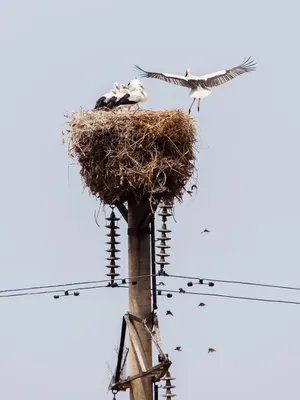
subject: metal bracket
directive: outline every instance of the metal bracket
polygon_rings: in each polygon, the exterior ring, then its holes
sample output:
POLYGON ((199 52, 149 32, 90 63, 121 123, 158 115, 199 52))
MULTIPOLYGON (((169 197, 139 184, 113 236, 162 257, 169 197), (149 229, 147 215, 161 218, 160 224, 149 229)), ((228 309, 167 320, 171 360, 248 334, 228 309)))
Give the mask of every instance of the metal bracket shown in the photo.
POLYGON ((117 200, 112 203, 117 207, 120 213, 123 217, 126 222, 128 223, 128 211, 125 205, 121 201, 117 200))
POLYGON ((130 236, 136 236, 140 234, 141 232, 150 234, 150 228, 146 227, 146 229, 142 229, 138 226, 134 228, 128 228, 127 231, 127 235, 130 236))
MULTIPOLYGON (((146 207, 145 211, 141 213, 140 217, 140 221, 136 227, 128 229, 128 235, 136 235, 140 233, 145 231, 150 234, 149 226, 152 217, 155 213, 157 208, 157 205, 153 205, 151 209, 149 202, 148 204, 144 204, 145 208, 146 207)), ((118 209, 120 213, 126 222, 128 223, 128 210, 124 204, 124 203, 116 199, 113 203, 118 209)))
POLYGON ((124 348, 126 332, 126 322, 124 318, 123 317, 121 334, 119 350, 118 355, 118 360, 115 375, 115 379, 117 383, 120 380, 121 370, 122 361, 124 348))
POLYGON ((132 381, 143 377, 150 376, 154 377, 155 382, 159 381, 164 377, 170 366, 172 364, 167 355, 164 354, 162 350, 157 317, 153 312, 144 320, 129 313, 127 313, 123 318, 121 335, 117 366, 116 371, 109 385, 109 390, 125 390, 129 388, 132 381), (159 353, 161 362, 155 366, 147 369, 145 365, 145 355, 133 321, 137 322, 142 324, 146 332, 149 334, 159 353), (120 379, 121 372, 126 360, 122 362, 124 351, 124 347, 126 332, 126 328, 128 328, 130 338, 139 363, 141 372, 124 380, 120 379), (150 318, 153 323, 152 330, 149 329, 149 322, 150 318))
POLYGON ((161 339, 160 334, 158 320, 157 316, 155 313, 151 313, 146 319, 142 319, 133 315, 128 313, 129 318, 134 320, 142 324, 147 333, 151 336, 152 340, 158 351, 160 356, 167 359, 162 349, 161 339), (149 322, 150 318, 152 322, 152 330, 149 329, 149 322))
POLYGON ((158 207, 157 205, 153 205, 151 209, 150 205, 149 204, 149 208, 148 215, 145 217, 144 222, 143 224, 142 222, 141 228, 145 228, 145 227, 149 226, 149 224, 151 221, 152 216, 154 216, 156 211, 158 207))
POLYGON ((128 229, 128 234, 131 235, 137 235, 146 233, 150 234, 150 230, 149 227, 152 214, 151 204, 150 203, 149 198, 145 196, 145 197, 142 198, 140 202, 136 202, 134 199, 130 199, 127 203, 134 205, 135 215, 135 222, 132 226, 131 224, 129 231, 128 229))

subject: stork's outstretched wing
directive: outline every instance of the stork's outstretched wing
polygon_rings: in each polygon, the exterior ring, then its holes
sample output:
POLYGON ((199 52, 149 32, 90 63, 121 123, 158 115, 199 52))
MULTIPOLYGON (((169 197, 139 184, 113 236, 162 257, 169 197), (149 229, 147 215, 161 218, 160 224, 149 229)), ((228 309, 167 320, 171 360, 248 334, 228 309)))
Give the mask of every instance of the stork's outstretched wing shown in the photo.
POLYGON ((173 84, 190 88, 190 89, 198 87, 197 86, 197 84, 193 81, 195 80, 190 80, 186 77, 178 75, 174 75, 166 73, 150 72, 144 70, 136 65, 135 66, 136 69, 141 72, 141 76, 145 78, 153 78, 157 79, 173 84))
POLYGON ((224 70, 209 74, 201 76, 199 79, 203 85, 209 88, 221 85, 233 79, 238 76, 247 72, 251 72, 255 70, 256 63, 249 57, 244 60, 239 66, 229 69, 224 70))

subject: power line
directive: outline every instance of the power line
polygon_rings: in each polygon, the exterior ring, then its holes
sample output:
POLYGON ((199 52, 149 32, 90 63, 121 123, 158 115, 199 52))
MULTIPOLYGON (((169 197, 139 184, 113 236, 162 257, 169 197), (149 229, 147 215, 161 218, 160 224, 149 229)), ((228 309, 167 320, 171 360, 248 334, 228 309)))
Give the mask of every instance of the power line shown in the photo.
MULTIPOLYGON (((289 304, 300 305, 300 302, 282 300, 268 299, 250 297, 238 296, 225 295, 221 294, 209 293, 203 293, 186 291, 185 290, 185 294, 194 295, 208 296, 215 297, 227 298, 236 299, 246 300, 263 302, 278 303, 289 304)), ((160 292, 173 293, 179 294, 179 291, 171 290, 160 290, 160 292)))
MULTIPOLYGON (((300 305, 300 302, 291 301, 283 300, 269 299, 250 297, 241 296, 223 295, 225 294, 207 293, 185 291, 185 294, 191 295, 216 297, 225 298, 245 300, 255 301, 262 302, 276 303, 289 304, 300 305)), ((12 297, 29 296, 59 293, 65 293, 65 290, 46 290, 44 291, 34 292, 16 293, 1 295, 0 294, 0 298, 8 297, 12 297)), ((76 287, 71 290, 78 291, 89 290, 93 289, 108 288, 108 285, 94 285, 96 286, 82 287, 76 287)), ((158 294, 163 292, 167 294, 170 293, 179 294, 179 291, 175 290, 168 290, 165 289, 161 290, 157 290, 158 294)), ((116 286, 119 288, 124 288, 128 289, 128 286, 122 286, 116 286)))
POLYGON ((266 284, 250 282, 239 281, 231 280, 223 280, 219 279, 203 278, 190 276, 176 275, 169 275, 169 277, 177 278, 182 279, 200 280, 221 283, 236 284, 253 286, 262 287, 272 288, 290 290, 300 291, 300 287, 295 287, 278 285, 266 284))
MULTIPOLYGON (((0 293, 17 292, 35 290, 46 289, 50 289, 64 287, 69 287, 79 285, 98 284, 103 283, 107 283, 111 282, 111 279, 107 279, 103 280, 95 280, 76 282, 66 283, 62 284, 58 284, 39 286, 35 286, 19 288, 11 289, 0 290, 0 293)), ((139 279, 147 277, 151 277, 153 275, 143 275, 139 276, 130 277, 122 278, 115 278, 115 281, 132 280, 139 279)))
MULTIPOLYGON (((299 302, 284 300, 268 299, 251 297, 239 296, 228 295, 212 293, 204 293, 198 292, 184 291, 184 294, 202 296, 207 296, 225 298, 244 300, 256 301, 261 302, 277 303, 288 304, 300 305, 300 302, 299 302)), ((167 296, 168 293, 175 294, 180 294, 179 290, 177 290, 157 289, 157 295, 161 295, 162 292, 166 293, 167 296)), ((124 288, 128 288, 128 286, 121 286, 124 288)))
MULTIPOLYGON (((95 280, 72 282, 60 284, 46 285, 35 286, 0 290, 0 298, 1 297, 15 297, 24 295, 42 294, 64 292, 60 288, 77 286, 80 285, 95 285, 112 282, 110 279, 105 279, 103 280, 95 280), (40 292, 24 293, 14 293, 17 292, 24 292, 35 291, 40 289, 40 292), (11 295, 1 295, 4 293, 11 293, 11 295), (44 289, 54 289, 56 290, 49 291, 44 289)), ((166 276, 162 276, 162 278, 175 278, 189 280, 197 280, 199 284, 199 282, 208 281, 227 284, 235 284, 252 286, 261 287, 274 288, 278 289, 300 291, 300 287, 295 287, 279 285, 266 284, 250 282, 231 280, 226 280, 206 278, 202 278, 193 276, 175 275, 168 275, 166 276)), ((121 278, 116 278, 115 281, 120 282, 124 282, 124 285, 128 281, 136 280, 148 277, 159 276, 152 274, 150 275, 143 275, 131 277, 121 278)), ((80 290, 87 290, 89 288, 86 287, 84 288, 80 288, 80 290)), ((101 286, 92 286, 90 288, 97 288, 101 286)), ((72 288, 72 290, 79 290, 78 288, 72 288)))
MULTIPOLYGON (((51 290, 47 291, 31 292, 20 293, 16 293, 10 294, 0 295, 0 298, 11 297, 30 296, 48 294, 61 293, 65 293, 65 291, 63 290, 51 290)), ((78 287, 71 289, 75 291, 79 291, 94 289, 104 288, 108 288, 108 286, 106 285, 95 285, 97 286, 82 287, 78 287)))

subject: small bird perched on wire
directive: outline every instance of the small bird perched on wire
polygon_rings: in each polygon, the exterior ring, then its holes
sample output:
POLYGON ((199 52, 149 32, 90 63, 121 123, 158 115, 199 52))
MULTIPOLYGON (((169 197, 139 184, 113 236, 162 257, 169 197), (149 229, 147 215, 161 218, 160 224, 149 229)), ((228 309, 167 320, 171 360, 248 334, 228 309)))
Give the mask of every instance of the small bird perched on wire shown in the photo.
POLYGON ((249 56, 239 65, 235 67, 200 76, 195 76, 191 75, 191 71, 188 67, 184 76, 157 72, 149 72, 144 70, 136 65, 135 68, 140 71, 142 77, 159 79, 169 83, 186 87, 190 89, 189 95, 194 99, 189 109, 189 115, 196 99, 198 99, 198 113, 200 110, 200 100, 206 98, 211 94, 212 88, 223 84, 247 72, 255 71, 256 63, 249 56))
POLYGON ((217 351, 216 350, 212 348, 209 348, 208 351, 208 353, 212 353, 217 351))
POLYGON ((169 310, 167 310, 166 312, 166 316, 167 315, 173 316, 173 313, 169 310))
POLYGON ((197 306, 201 307, 205 307, 206 305, 206 304, 202 302, 197 306))
POLYGON ((183 294, 187 293, 186 292, 184 289, 180 288, 179 289, 179 293, 183 294))
POLYGON ((182 351, 182 350, 181 346, 178 346, 173 350, 178 351, 182 351))

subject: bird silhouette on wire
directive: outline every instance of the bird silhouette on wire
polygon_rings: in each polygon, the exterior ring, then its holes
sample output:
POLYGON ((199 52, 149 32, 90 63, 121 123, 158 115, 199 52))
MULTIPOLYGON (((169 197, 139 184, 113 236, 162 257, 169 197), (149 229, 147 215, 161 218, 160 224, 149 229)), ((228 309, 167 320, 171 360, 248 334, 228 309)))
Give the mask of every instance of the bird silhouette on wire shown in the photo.
POLYGON ((179 293, 183 294, 187 293, 186 292, 184 289, 180 288, 179 289, 179 293))
POLYGON ((173 350, 178 351, 182 351, 182 350, 181 346, 178 346, 173 350))
POLYGON ((167 315, 173 316, 173 313, 169 310, 167 310, 166 312, 166 316, 167 315))
POLYGON ((212 353, 216 352, 216 350, 212 348, 209 348, 208 351, 208 353, 212 353))

